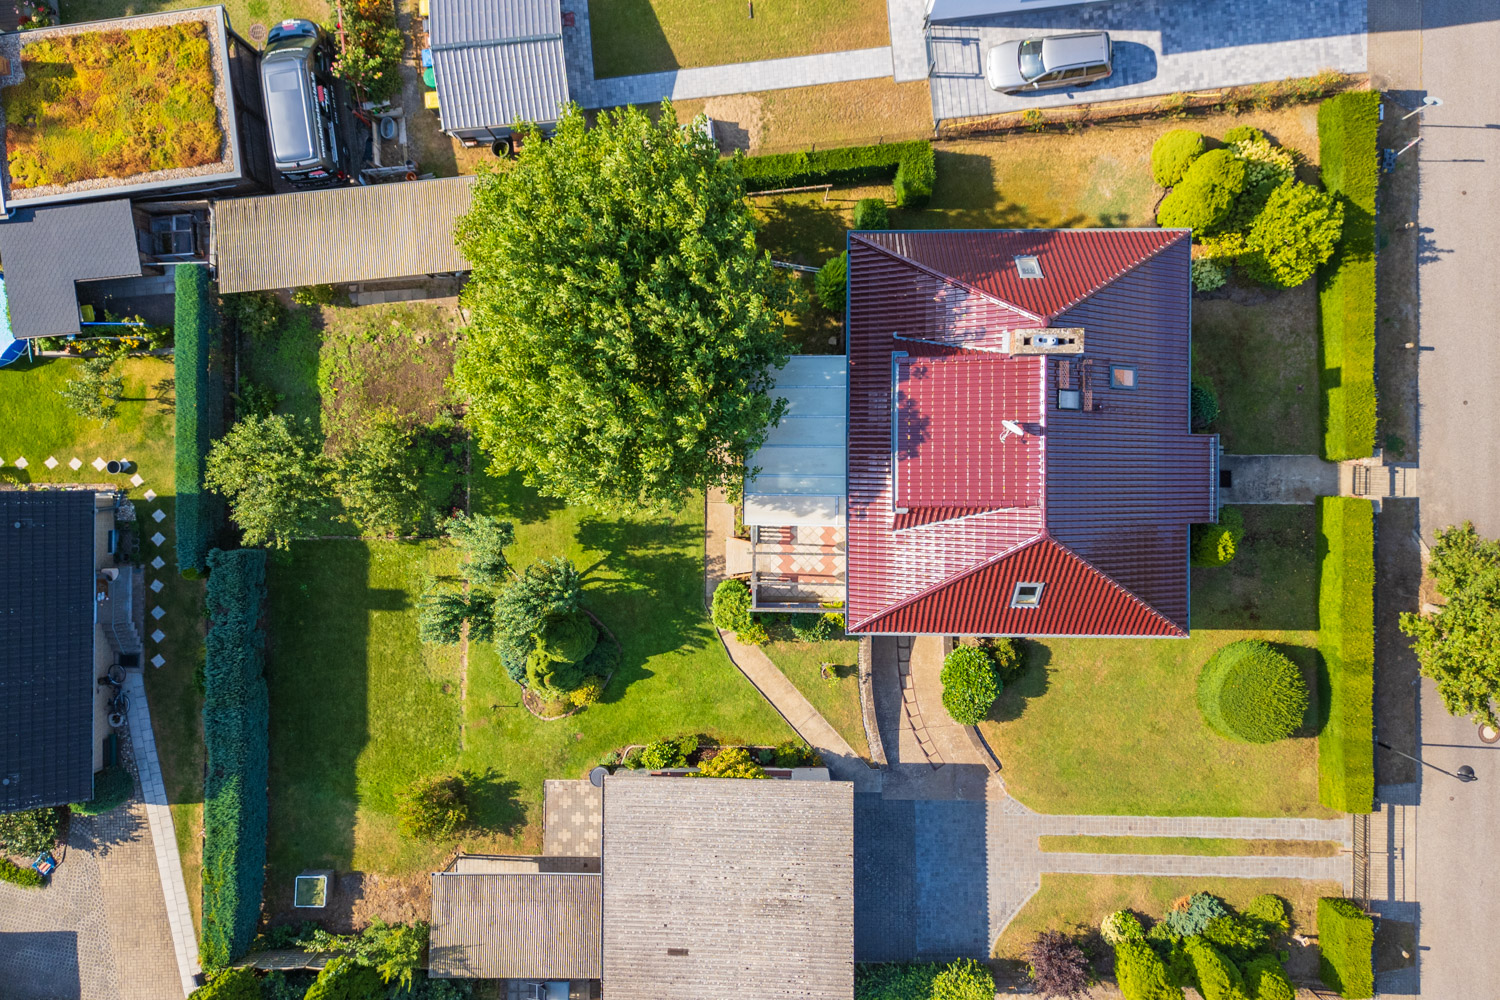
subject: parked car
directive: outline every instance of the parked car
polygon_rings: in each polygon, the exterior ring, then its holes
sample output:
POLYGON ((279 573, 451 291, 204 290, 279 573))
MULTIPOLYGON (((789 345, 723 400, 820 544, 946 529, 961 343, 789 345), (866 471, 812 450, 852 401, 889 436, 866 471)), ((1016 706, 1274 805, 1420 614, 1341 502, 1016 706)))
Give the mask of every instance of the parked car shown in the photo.
POLYGON ((299 187, 319 187, 348 182, 348 151, 342 135, 338 92, 331 75, 333 48, 331 39, 321 27, 308 20, 284 20, 269 31, 260 69, 274 166, 289 183, 299 187))
POLYGON ((991 89, 1012 95, 1047 89, 1081 87, 1109 77, 1112 72, 1112 43, 1108 32, 1087 32, 1005 42, 990 48, 986 61, 986 80, 991 89))

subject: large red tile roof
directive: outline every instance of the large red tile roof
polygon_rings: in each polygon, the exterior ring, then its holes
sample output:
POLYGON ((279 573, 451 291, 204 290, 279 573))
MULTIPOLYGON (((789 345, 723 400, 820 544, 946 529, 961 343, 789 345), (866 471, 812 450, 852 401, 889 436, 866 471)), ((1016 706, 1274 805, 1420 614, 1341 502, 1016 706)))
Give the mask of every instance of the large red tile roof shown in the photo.
POLYGON ((1184 635, 1188 626, 1187 526, 1217 517, 1211 473, 1216 437, 1189 434, 1189 240, 1186 231, 1147 230, 852 233, 849 270, 848 621, 852 632, 933 632, 963 634, 1184 635), (1071 360, 1070 384, 1079 385, 1079 360, 1093 364, 1094 411, 1058 410, 1056 392, 1062 376, 1057 357, 1009 354, 1007 331, 1047 327, 1084 329, 1086 353, 1071 360), (1016 582, 1045 582, 1040 607, 1011 608, 1016 582), (1138 385, 1132 390, 1106 390, 1110 365, 1134 366, 1138 385), (1042 278, 1020 278, 1014 257, 1036 256, 1042 278), (1022 425, 1025 435, 1004 435, 1002 419, 1022 425))

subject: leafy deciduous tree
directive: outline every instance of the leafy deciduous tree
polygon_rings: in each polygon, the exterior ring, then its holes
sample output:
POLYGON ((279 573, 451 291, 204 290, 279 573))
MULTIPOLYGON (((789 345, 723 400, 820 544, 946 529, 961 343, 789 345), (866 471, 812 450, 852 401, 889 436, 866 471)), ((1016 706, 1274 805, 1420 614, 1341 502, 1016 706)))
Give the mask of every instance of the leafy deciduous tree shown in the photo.
POLYGON ((1044 997, 1079 997, 1088 991, 1091 979, 1088 963, 1081 948, 1069 937, 1058 931, 1045 931, 1037 936, 1028 950, 1031 977, 1036 993, 1044 997))
POLYGON ((116 415, 123 393, 124 379, 112 373, 114 359, 109 357, 93 357, 81 362, 78 376, 68 381, 58 393, 73 411, 84 417, 101 420, 106 424, 116 415))
POLYGON ((213 445, 208 457, 205 482, 228 499, 231 515, 243 531, 246 544, 286 548, 292 538, 308 533, 326 504, 325 483, 328 467, 311 427, 305 419, 278 414, 241 420, 213 445))
POLYGON ((364 532, 374 534, 406 534, 416 531, 433 514, 423 495, 417 469, 413 461, 413 436, 410 429, 391 419, 382 419, 364 429, 337 460, 331 480, 334 493, 343 504, 346 519, 364 532))
POLYGON ((464 296, 473 316, 455 371, 455 384, 469 401, 469 425, 500 468, 523 470, 528 482, 550 495, 615 511, 647 507, 676 509, 693 491, 716 485, 736 494, 743 478, 743 459, 760 444, 785 405, 769 396, 775 368, 785 361, 781 311, 789 300, 786 282, 755 243, 755 226, 736 169, 698 129, 681 130, 668 102, 657 121, 635 107, 606 114, 590 129, 576 105, 566 110, 550 142, 531 131, 514 169, 482 179, 455 237, 474 270, 464 296))
POLYGON ((1476 722, 1500 728, 1495 703, 1500 693, 1500 541, 1483 539, 1469 521, 1460 526, 1439 531, 1429 570, 1446 603, 1434 614, 1402 613, 1399 626, 1412 639, 1422 674, 1433 679, 1449 713, 1469 716, 1476 722))

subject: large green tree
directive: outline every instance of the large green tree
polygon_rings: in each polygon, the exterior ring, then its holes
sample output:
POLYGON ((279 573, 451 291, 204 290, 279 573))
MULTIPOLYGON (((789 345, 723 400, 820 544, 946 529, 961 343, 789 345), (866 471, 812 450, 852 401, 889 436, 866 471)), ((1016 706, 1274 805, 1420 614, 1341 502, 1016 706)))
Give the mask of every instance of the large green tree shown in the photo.
POLYGON ((614 511, 678 507, 692 492, 713 484, 737 492, 745 456, 757 448, 785 405, 769 396, 775 369, 786 360, 781 312, 788 302, 787 285, 755 242, 755 226, 733 161, 720 159, 712 142, 697 129, 680 129, 668 102, 656 120, 639 108, 607 113, 590 129, 577 107, 569 108, 549 142, 530 132, 514 168, 482 178, 455 238, 474 270, 464 295, 472 316, 454 380, 469 402, 469 424, 499 467, 523 471, 528 483, 553 496, 614 511))
POLYGON ((326 507, 327 464, 311 425, 304 419, 280 414, 239 420, 224 437, 214 442, 207 459, 205 482, 227 498, 232 518, 242 528, 245 544, 285 548, 293 538, 308 534, 326 507))
POLYGON ((433 511, 422 491, 414 439, 411 429, 393 419, 381 419, 361 430, 334 465, 332 480, 333 490, 343 505, 345 518, 366 534, 410 534, 433 520, 433 511))
POLYGON ((1400 624, 1402 631, 1412 638, 1422 674, 1433 678, 1450 714, 1470 716, 1475 722, 1500 727, 1495 707, 1500 694, 1500 541, 1483 539, 1467 521, 1462 526, 1439 531, 1428 569, 1446 602, 1435 614, 1402 613, 1400 624))

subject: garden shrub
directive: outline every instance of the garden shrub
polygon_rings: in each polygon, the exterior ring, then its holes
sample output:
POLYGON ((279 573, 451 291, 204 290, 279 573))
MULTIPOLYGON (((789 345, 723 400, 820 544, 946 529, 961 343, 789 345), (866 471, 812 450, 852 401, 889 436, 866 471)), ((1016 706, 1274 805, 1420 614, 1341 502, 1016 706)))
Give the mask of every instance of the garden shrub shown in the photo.
POLYGON ((1195 986, 1205 1000, 1246 1000, 1242 976, 1237 968, 1211 944, 1201 938, 1189 938, 1184 943, 1184 950, 1193 965, 1195 986))
POLYGON ((1376 435, 1375 348, 1376 305, 1375 216, 1379 170, 1377 133, 1380 93, 1373 91, 1351 91, 1326 100, 1319 108, 1318 126, 1321 173, 1324 187, 1343 204, 1344 222, 1340 247, 1318 272, 1321 380, 1324 426, 1323 458, 1334 461, 1372 456, 1376 435))
POLYGON ((176 556, 179 570, 185 574, 202 574, 212 529, 209 516, 210 506, 204 492, 204 458, 210 449, 215 425, 209 407, 209 354, 215 323, 212 289, 206 266, 184 263, 175 268, 175 320, 176 341, 173 357, 175 388, 175 420, 174 455, 176 556))
POLYGON ((745 628, 750 622, 751 595, 748 587, 743 581, 736 579, 726 579, 717 586, 712 599, 711 614, 715 626, 721 629, 738 632, 745 628))
POLYGON ((433 775, 417 779, 406 788, 400 797, 398 816, 403 834, 416 839, 432 841, 445 839, 469 820, 470 808, 467 787, 462 777, 454 775, 433 775))
POLYGON ((1160 204, 1157 217, 1159 225, 1170 228, 1188 228, 1199 231, 1211 231, 1227 218, 1236 198, 1244 188, 1246 177, 1246 165, 1229 150, 1217 149, 1203 154, 1194 161, 1180 181, 1160 204))
POLYGON ((599 676, 588 676, 581 685, 569 693, 568 698, 569 703, 576 707, 583 707, 596 703, 602 695, 604 688, 604 678, 599 676))
POLYGON ((688 760, 676 741, 658 741, 646 745, 641 753, 640 762, 642 767, 652 770, 658 770, 685 767, 688 760))
POLYGON ((306 994, 304 1000, 385 1000, 388 992, 374 968, 359 964, 350 958, 339 954, 328 962, 306 994))
POLYGON ((958 959, 938 972, 933 981, 931 994, 932 1000, 994 1000, 996 991, 993 976, 989 969, 972 959, 958 959))
POLYGON ((1216 290, 1224 286, 1227 281, 1227 274, 1223 267, 1212 259, 1202 256, 1192 259, 1190 266, 1190 279, 1195 291, 1202 292, 1208 292, 1216 290))
POLYGON ((1243 962, 1256 955, 1269 950, 1275 928, 1262 921, 1244 914, 1220 917, 1212 920, 1203 931, 1202 938, 1210 943, 1232 961, 1243 962))
POLYGON ((814 287, 818 300, 826 310, 841 316, 846 312, 848 255, 846 251, 826 261, 815 276, 814 287))
POLYGON ((1169 980, 1166 967, 1160 956, 1147 943, 1136 941, 1123 941, 1115 946, 1116 968, 1116 980, 1124 1000, 1183 1000, 1183 990, 1169 980))
POLYGON ((1250 277, 1263 284, 1281 288, 1294 287, 1313 277, 1318 267, 1332 256, 1343 226, 1343 208, 1333 196, 1308 185, 1289 180, 1274 189, 1253 222, 1247 235, 1248 255, 1245 260, 1250 277))
POLYGON ((751 645, 763 645, 772 639, 766 627, 760 621, 752 621, 746 628, 736 633, 736 639, 743 643, 751 645))
POLYGON ((1369 501, 1357 498, 1320 498, 1318 505, 1318 533, 1320 560, 1318 647, 1326 667, 1321 679, 1320 702, 1327 706, 1327 720, 1319 735, 1318 771, 1320 803, 1331 808, 1355 814, 1373 811, 1374 786, 1373 755, 1374 561, 1374 509, 1369 501))
POLYGON ((134 789, 134 781, 130 774, 121 765, 109 765, 94 775, 92 798, 86 802, 73 804, 70 808, 75 815, 94 816, 109 812, 121 805, 130 797, 134 789))
POLYGON ((985 650, 972 646, 957 646, 945 659, 941 674, 943 704, 954 721, 964 725, 976 725, 986 716, 1001 690, 993 662, 985 650))
POLYGON ((1163 922, 1175 935, 1186 938, 1201 934, 1211 921, 1228 914, 1221 900, 1207 892, 1198 892, 1174 901, 1166 914, 1163 922))
POLYGON ((0 814, 0 846, 14 854, 34 856, 51 849, 58 839, 61 823, 61 813, 56 808, 45 807, 36 809, 0 814))
POLYGON ((1028 949, 1029 973, 1035 993, 1044 997, 1057 997, 1072 998, 1082 996, 1089 988, 1091 977, 1088 963, 1083 951, 1073 939, 1058 931, 1045 931, 1037 936, 1028 949))
POLYGON ((601 684, 620 666, 622 655, 618 643, 609 635, 601 635, 593 650, 578 664, 583 672, 600 680, 601 684))
POLYGON ((1373 921, 1353 900, 1325 897, 1319 899, 1317 921, 1320 958, 1320 978, 1328 987, 1337 991, 1345 998, 1373 998, 1373 921))
POLYGON ((192 992, 187 1000, 262 1000, 263 995, 260 982, 254 969, 246 967, 238 967, 225 969, 210 976, 205 984, 192 992))
POLYGON ((978 646, 989 658, 996 677, 1002 688, 1016 679, 1024 669, 1025 663, 1018 640, 1006 637, 999 638, 983 638, 978 641, 978 646))
POLYGON ((232 323, 235 330, 250 341, 259 343, 270 340, 279 332, 286 319, 287 310, 275 293, 268 291, 258 291, 224 295, 219 299, 223 316, 232 323))
POLYGON ((854 1000, 930 1000, 934 980, 942 967, 933 963, 880 963, 855 965, 854 1000))
POLYGON ((43 876, 33 868, 18 865, 5 856, 0 855, 0 880, 12 884, 26 888, 41 888, 44 884, 43 876))
POLYGON ((557 662, 573 663, 580 662, 591 652, 598 640, 598 630, 589 616, 582 609, 551 614, 544 618, 541 628, 536 637, 537 649, 546 653, 549 658, 557 662))
POLYGON ((766 778, 763 767, 753 759, 748 750, 740 747, 726 748, 700 764, 698 773, 704 777, 717 778, 766 778))
POLYGON ((219 970, 247 952, 260 916, 266 857, 268 762, 268 694, 263 674, 264 656, 265 551, 253 548, 226 552, 215 549, 206 556, 210 571, 205 604, 210 626, 205 640, 203 730, 206 755, 204 786, 201 961, 207 971, 219 970))
POLYGON ((1266 925, 1277 933, 1287 933, 1290 929, 1290 922, 1288 904, 1284 899, 1274 894, 1263 894, 1254 898, 1242 911, 1242 916, 1246 918, 1256 920, 1266 925))
POLYGON ((1227 145, 1232 145, 1244 141, 1258 141, 1266 139, 1265 133, 1260 129, 1250 126, 1235 126, 1226 131, 1222 141, 1227 145))
POLYGON ((1174 129, 1164 133, 1154 142, 1151 153, 1152 177, 1159 186, 1169 188, 1177 184, 1191 165, 1204 152, 1205 142, 1202 133, 1185 129, 1174 129))
POLYGON ((1215 732, 1228 739, 1251 743, 1268 743, 1288 737, 1300 726, 1308 705, 1308 692, 1300 667, 1262 640, 1239 640, 1220 649, 1210 658, 1200 674, 1198 685, 1198 705, 1205 724, 1215 732))
POLYGON ((826 613, 820 614, 811 614, 800 613, 790 615, 790 629, 795 639, 802 642, 820 642, 829 640, 842 631, 844 621, 842 615, 826 613))
POLYGON ((1244 534, 1243 514, 1235 506, 1225 506, 1220 509, 1218 524, 1195 524, 1191 526, 1190 562, 1194 567, 1214 567, 1227 564, 1235 557, 1244 534))
POLYGON ((1296 1000, 1296 989, 1288 977, 1279 957, 1272 953, 1254 958, 1245 964, 1242 971, 1245 994, 1252 1000, 1296 1000))
POLYGON ((774 751, 773 758, 775 765, 780 768, 815 767, 823 766, 823 761, 819 754, 804 743, 789 738, 777 746, 774 751))
POLYGON ((1202 430, 1211 426, 1221 413, 1217 396, 1212 387, 1204 381, 1194 380, 1191 385, 1190 394, 1190 403, 1191 425, 1194 430, 1202 430))
POLYGON ((1128 910, 1120 910, 1108 914, 1101 923, 1101 935, 1106 943, 1113 945, 1126 941, 1144 941, 1144 930, 1140 921, 1136 914, 1128 910))
MULTIPOLYGON (((551 616, 580 611, 582 582, 576 567, 563 556, 548 560, 537 560, 504 588, 493 603, 492 615, 494 643, 508 674, 519 683, 526 683, 530 676, 532 663, 548 674, 558 669, 547 652, 535 657, 537 638, 551 616)), ((597 669, 572 665, 562 673, 572 676, 573 684, 563 690, 572 690, 589 673, 602 673, 597 669)))
POLYGON ((857 201, 853 213, 853 229, 870 231, 877 230, 886 230, 890 228, 889 211, 883 198, 864 198, 857 201))
POLYGON ((891 180, 897 188, 898 207, 922 208, 931 192, 936 167, 931 144, 927 139, 867 146, 853 146, 803 152, 739 158, 737 162, 747 191, 762 191, 827 183, 840 184, 891 180), (904 188, 908 197, 901 197, 904 188))

